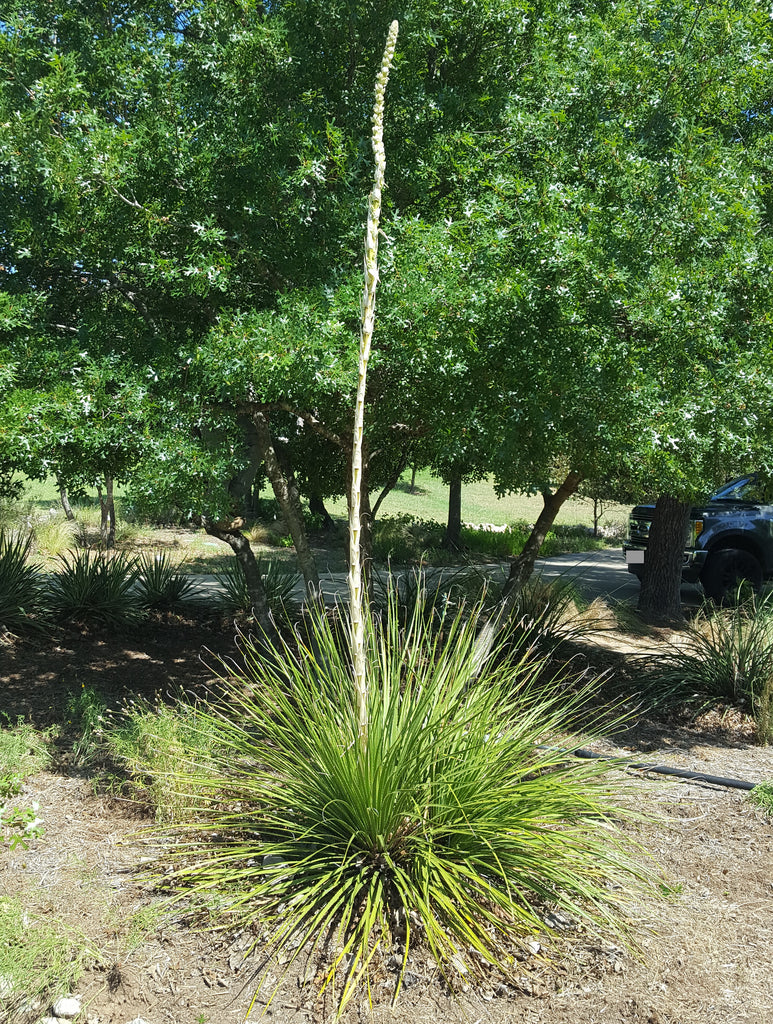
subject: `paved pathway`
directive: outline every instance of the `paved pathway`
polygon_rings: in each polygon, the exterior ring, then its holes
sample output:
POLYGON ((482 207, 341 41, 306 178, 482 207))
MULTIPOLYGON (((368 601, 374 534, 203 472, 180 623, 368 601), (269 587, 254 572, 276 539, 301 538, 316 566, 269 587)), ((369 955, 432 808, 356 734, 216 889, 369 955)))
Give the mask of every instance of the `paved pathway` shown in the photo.
MULTIPOLYGON (((623 601, 635 605, 638 601, 640 584, 636 577, 628 571, 621 549, 605 549, 601 551, 561 555, 539 560, 535 570, 548 578, 564 577, 575 579, 581 592, 590 600, 597 597, 610 598, 614 601, 623 601)), ((703 601, 703 593, 698 585, 683 583, 681 589, 682 604, 686 607, 699 607, 703 601)))
MULTIPOLYGON (((589 600, 600 597, 635 605, 638 600, 640 585, 636 577, 628 573, 621 549, 606 549, 599 551, 554 556, 538 560, 534 572, 548 579, 561 578, 574 580, 580 591, 589 600)), ((332 604, 337 599, 346 600, 348 592, 346 572, 327 572, 320 574, 322 590, 327 603, 332 604)), ((702 597, 700 589, 695 585, 682 584, 682 603, 689 608, 701 605, 702 597)), ((213 594, 221 592, 215 577, 202 575, 196 580, 200 593, 213 594)), ((500 573, 507 574, 508 562, 477 567, 491 577, 500 573)), ((301 601, 304 591, 300 581, 296 593, 296 598, 301 601)))

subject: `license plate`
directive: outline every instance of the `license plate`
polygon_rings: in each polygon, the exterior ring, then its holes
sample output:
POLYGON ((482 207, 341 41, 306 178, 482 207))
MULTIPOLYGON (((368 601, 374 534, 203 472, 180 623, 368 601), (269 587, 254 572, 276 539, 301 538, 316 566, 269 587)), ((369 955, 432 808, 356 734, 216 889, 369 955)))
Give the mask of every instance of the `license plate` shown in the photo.
POLYGON ((643 564, 645 554, 644 550, 630 549, 625 551, 627 564, 643 564))

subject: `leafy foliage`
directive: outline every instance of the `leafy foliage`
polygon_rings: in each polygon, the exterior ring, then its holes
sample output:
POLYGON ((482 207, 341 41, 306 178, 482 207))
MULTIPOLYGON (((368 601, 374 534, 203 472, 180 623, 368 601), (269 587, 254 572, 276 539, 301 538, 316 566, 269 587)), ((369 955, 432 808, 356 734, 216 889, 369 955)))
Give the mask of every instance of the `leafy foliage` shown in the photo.
MULTIPOLYGON (((687 0, 541 7, 503 0, 458 5, 406 0, 384 139, 392 168, 385 201, 379 322, 369 376, 367 444, 371 485, 388 485, 407 464, 431 465, 445 480, 495 474, 499 488, 549 491, 571 470, 625 492, 647 485, 687 495, 739 467, 770 463, 771 348, 758 342, 770 333, 772 243, 767 177, 773 116, 769 21, 755 0, 722 0, 696 10, 687 0)), ((0 472, 62 472, 66 478, 132 477, 135 507, 168 522, 231 513, 228 483, 255 463, 244 421, 253 405, 270 408, 273 430, 304 486, 343 495, 356 373, 357 239, 369 171, 364 149, 373 68, 392 9, 382 0, 360 8, 340 0, 258 5, 251 0, 149 3, 121 18, 96 0, 30 5, 8 0, 0 32, 0 61, 8 73, 0 83, 0 206, 7 226, 0 237, 0 472)))
POLYGON ((313 646, 284 647, 281 660, 266 659, 258 642, 243 639, 244 672, 223 680, 224 698, 205 712, 216 742, 212 761, 202 771, 191 751, 175 762, 173 788, 194 790, 200 796, 185 824, 186 841, 176 838, 180 861, 170 877, 182 894, 209 894, 234 921, 251 921, 259 930, 258 945, 284 952, 291 962, 313 947, 329 951, 323 987, 340 980, 336 998, 343 1006, 363 979, 377 950, 399 950, 403 971, 413 942, 425 944, 449 976, 462 967, 475 974, 479 955, 508 969, 516 939, 542 927, 544 915, 556 908, 592 928, 620 928, 625 894, 644 874, 612 822, 623 812, 612 803, 599 764, 573 763, 551 743, 588 698, 588 690, 569 700, 550 688, 536 690, 537 664, 528 663, 519 651, 489 662, 473 687, 469 685, 475 659, 476 616, 450 617, 438 633, 420 605, 404 628, 393 603, 384 630, 369 638, 370 693, 367 746, 361 751, 349 661, 326 618, 318 622, 313 646))

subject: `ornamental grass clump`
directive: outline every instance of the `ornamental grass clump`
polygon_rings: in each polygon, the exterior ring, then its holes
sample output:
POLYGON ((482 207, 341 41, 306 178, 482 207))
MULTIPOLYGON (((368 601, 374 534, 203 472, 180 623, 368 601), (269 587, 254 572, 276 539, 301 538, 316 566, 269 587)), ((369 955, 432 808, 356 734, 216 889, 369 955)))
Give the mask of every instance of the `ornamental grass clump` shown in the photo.
POLYGON ((145 612, 136 583, 139 571, 137 559, 121 553, 79 551, 68 555, 60 556, 58 568, 50 582, 50 601, 54 613, 61 618, 94 621, 109 625, 129 624, 141 620, 145 612))
POLYGON ((144 554, 140 557, 138 564, 137 588, 142 604, 148 608, 163 610, 172 608, 192 599, 196 591, 195 581, 191 576, 182 572, 180 564, 176 562, 165 552, 158 552, 151 556, 144 554))
POLYGON ((396 996, 410 951, 417 945, 429 951, 449 978, 461 971, 475 976, 484 960, 509 973, 519 938, 542 930, 545 916, 557 910, 588 929, 620 931, 626 897, 646 875, 616 824, 623 813, 609 797, 608 763, 572 760, 571 749, 581 742, 565 736, 568 721, 575 726, 590 689, 572 696, 536 680, 544 666, 512 647, 495 646, 475 679, 477 611, 450 617, 440 630, 419 603, 407 625, 393 601, 381 624, 366 628, 366 670, 369 676, 367 737, 360 736, 358 703, 351 681, 351 657, 329 617, 316 617, 314 643, 285 643, 280 658, 267 659, 262 643, 242 639, 243 670, 222 679, 224 698, 200 713, 200 727, 212 740, 210 765, 198 772, 191 758, 178 758, 169 786, 199 796, 173 842, 179 860, 169 876, 179 897, 207 898, 234 925, 256 929, 256 954, 277 954, 280 962, 324 960, 320 988, 332 987, 341 1008, 378 959, 399 956, 396 996))
MULTIPOLYGON (((111 719, 103 733, 102 745, 110 758, 126 772, 124 791, 135 801, 151 812, 159 823, 167 824, 189 820, 193 809, 201 803, 201 792, 196 785, 193 770, 181 766, 195 766, 195 771, 209 777, 209 765, 216 740, 209 728, 210 717, 203 716, 197 704, 187 702, 181 694, 172 705, 158 700, 134 699, 111 719)), ((207 796, 212 794, 208 784, 205 788, 207 796)))
MULTIPOLYGON (((301 579, 300 574, 281 561, 256 558, 258 568, 271 614, 281 620, 292 617, 298 611, 298 602, 294 596, 301 579)), ((220 605, 231 612, 250 612, 253 604, 243 569, 238 562, 231 561, 215 577, 222 590, 219 600, 220 605)))
POLYGON ((711 604, 706 605, 667 653, 645 662, 644 689, 648 698, 657 703, 686 706, 698 713, 718 703, 735 704, 755 717, 759 742, 767 743, 773 740, 773 593, 747 596, 744 600, 739 599, 729 607, 717 608, 711 604))
POLYGON ((22 629, 29 626, 35 621, 29 615, 40 610, 43 594, 41 567, 28 561, 33 539, 29 536, 23 536, 0 529, 0 633, 22 629))

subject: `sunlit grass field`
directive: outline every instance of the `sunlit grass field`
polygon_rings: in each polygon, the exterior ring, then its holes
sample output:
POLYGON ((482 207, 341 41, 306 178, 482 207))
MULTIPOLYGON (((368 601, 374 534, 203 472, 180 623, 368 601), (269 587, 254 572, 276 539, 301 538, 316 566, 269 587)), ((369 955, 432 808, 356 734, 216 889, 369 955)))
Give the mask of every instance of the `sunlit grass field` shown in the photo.
MULTIPOLYGON (((509 524, 519 521, 534 522, 542 509, 542 498, 538 495, 511 494, 499 499, 490 480, 464 485, 462 492, 462 521, 473 523, 509 524)), ((406 514, 443 523, 447 522, 448 506, 448 487, 426 470, 416 475, 416 493, 410 493, 411 473, 404 474, 398 485, 387 497, 379 510, 379 516, 406 514)), ((556 524, 574 525, 579 524, 593 526, 593 508, 591 500, 571 499, 561 508, 556 524)), ((629 510, 628 506, 606 504, 602 524, 620 523, 626 521, 629 510)), ((330 513, 336 516, 346 517, 346 501, 342 498, 327 503, 330 513)), ((374 494, 370 497, 374 502, 378 496, 374 494)))
MULTIPOLYGON (((543 506, 540 495, 510 494, 498 499, 490 479, 463 486, 462 497, 462 518, 464 522, 502 525, 520 521, 534 522, 543 506)), ((411 473, 404 474, 397 486, 386 498, 379 509, 379 516, 407 514, 420 518, 446 523, 448 508, 448 486, 425 470, 416 475, 414 494, 410 492, 411 473)), ((29 481, 25 487, 24 500, 42 507, 59 507, 59 495, 53 478, 42 481, 29 481)), ((593 509, 591 500, 575 498, 566 502, 558 515, 557 524, 573 525, 580 524, 591 526, 593 521, 593 509)), ((605 503, 602 524, 624 523, 629 510, 627 506, 605 503)), ((336 518, 346 519, 346 503, 344 497, 326 501, 329 512, 336 518)), ((114 490, 119 506, 123 488, 118 484, 114 490)), ((96 504, 96 491, 90 497, 90 503, 96 504)), ((269 498, 272 494, 266 489, 262 496, 269 498)), ((370 498, 374 503, 378 496, 375 492, 370 498)))
MULTIPOLYGON (((378 561, 411 562, 432 550, 432 560, 440 556, 439 548, 448 510, 448 487, 427 471, 417 474, 413 491, 410 473, 406 473, 379 508, 373 554, 378 561), (413 526, 393 518, 406 516, 417 522, 413 526)), ((72 501, 78 523, 67 523, 63 518, 58 490, 53 479, 29 482, 15 513, 34 525, 36 556, 46 566, 56 565, 60 556, 82 544, 99 545, 99 513, 96 492, 72 501)), ((543 505, 540 495, 507 495, 499 499, 490 480, 464 486, 462 494, 462 521, 467 524, 520 525, 509 541, 500 532, 479 532, 476 539, 468 532, 463 541, 467 550, 504 559, 518 552, 543 505)), ((127 520, 122 514, 123 487, 116 486, 116 503, 118 515, 117 548, 134 553, 151 550, 166 550, 190 572, 222 572, 232 561, 229 547, 193 525, 163 528, 127 520)), ((294 563, 294 552, 280 520, 268 524, 251 524, 248 534, 256 552, 274 560, 294 563)), ((329 500, 326 506, 340 527, 336 533, 317 540, 327 552, 319 555, 327 569, 343 569, 345 561, 346 503, 342 498, 329 500)), ((566 501, 555 523, 556 529, 593 525, 593 504, 585 498, 566 501)), ((627 518, 628 508, 622 505, 605 505, 600 525, 604 528, 618 528, 627 518)), ((586 550, 582 536, 556 538, 550 534, 545 551, 586 550)), ((261 496, 270 499, 273 495, 266 489, 261 496)))

